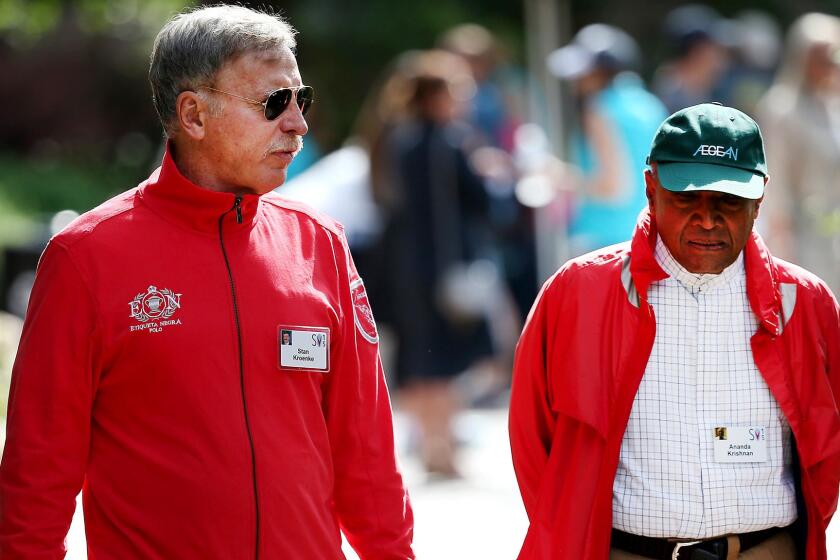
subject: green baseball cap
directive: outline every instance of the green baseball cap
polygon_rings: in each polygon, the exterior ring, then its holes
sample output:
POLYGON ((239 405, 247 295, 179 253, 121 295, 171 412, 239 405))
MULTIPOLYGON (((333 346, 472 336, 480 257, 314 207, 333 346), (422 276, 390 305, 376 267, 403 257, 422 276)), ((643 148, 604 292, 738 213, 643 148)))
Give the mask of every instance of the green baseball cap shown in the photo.
POLYGON ((716 103, 704 103, 680 110, 668 117, 660 126, 655 135, 648 158, 648 164, 656 162, 659 179, 663 187, 673 192, 704 191, 718 191, 749 199, 758 199, 763 196, 765 178, 767 174, 763 142, 759 128, 754 120, 739 110, 716 103))

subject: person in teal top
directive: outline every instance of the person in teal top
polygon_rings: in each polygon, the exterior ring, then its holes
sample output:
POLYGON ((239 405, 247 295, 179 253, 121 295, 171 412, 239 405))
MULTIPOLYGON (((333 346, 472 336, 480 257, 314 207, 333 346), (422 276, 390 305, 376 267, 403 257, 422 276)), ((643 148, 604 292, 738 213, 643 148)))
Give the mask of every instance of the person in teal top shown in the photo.
POLYGON ((555 75, 572 83, 579 110, 580 128, 572 135, 571 156, 574 164, 579 167, 582 176, 569 226, 569 243, 573 253, 580 254, 623 241, 631 235, 639 212, 647 205, 643 175, 636 170, 644 168, 651 141, 657 128, 667 115, 664 105, 646 89, 640 77, 631 71, 638 63, 640 56, 636 41, 619 29, 603 24, 592 24, 581 29, 570 44, 553 52, 547 60, 549 69, 555 75))

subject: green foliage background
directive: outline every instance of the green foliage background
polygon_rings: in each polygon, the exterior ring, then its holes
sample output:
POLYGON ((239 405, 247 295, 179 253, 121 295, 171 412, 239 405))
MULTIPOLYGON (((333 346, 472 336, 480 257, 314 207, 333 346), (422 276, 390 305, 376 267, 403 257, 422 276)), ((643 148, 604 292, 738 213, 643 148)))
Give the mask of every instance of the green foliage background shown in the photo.
MULTIPOLYGON (((146 176, 159 159, 162 136, 151 102, 146 76, 152 39, 166 20, 181 9, 205 3, 177 0, 0 0, 0 111, 0 221, 10 224, 10 215, 31 216, 68 207, 83 212, 112 194, 130 187, 146 176)), ((528 30, 524 28, 524 3, 507 0, 287 0, 238 3, 283 13, 299 31, 298 59, 305 80, 317 87, 318 109, 312 112, 311 134, 326 152, 336 147, 352 132, 358 109, 389 61, 404 50, 431 47, 443 31, 459 22, 474 21, 486 25, 502 40, 512 61, 523 64, 528 30)), ((639 40, 650 61, 648 71, 667 54, 660 39, 661 21, 668 10, 681 3, 676 0, 648 0, 644 5, 626 0, 568 0, 561 11, 570 17, 561 26, 573 30, 597 20, 622 26, 639 40)), ((784 26, 805 11, 840 12, 840 0, 803 0, 794 4, 780 0, 716 0, 710 3, 726 16, 747 8, 758 8, 775 15, 784 26)), ((10 240, 7 227, 0 226, 0 245, 10 240)))

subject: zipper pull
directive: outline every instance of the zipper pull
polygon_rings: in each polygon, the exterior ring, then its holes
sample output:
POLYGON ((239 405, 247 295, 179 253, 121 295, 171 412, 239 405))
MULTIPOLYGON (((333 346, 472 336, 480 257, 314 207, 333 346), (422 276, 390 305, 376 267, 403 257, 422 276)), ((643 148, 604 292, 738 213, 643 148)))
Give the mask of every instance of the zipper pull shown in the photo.
POLYGON ((242 196, 237 195, 235 199, 234 206, 236 213, 236 218, 238 225, 243 223, 242 211, 241 206, 242 196))

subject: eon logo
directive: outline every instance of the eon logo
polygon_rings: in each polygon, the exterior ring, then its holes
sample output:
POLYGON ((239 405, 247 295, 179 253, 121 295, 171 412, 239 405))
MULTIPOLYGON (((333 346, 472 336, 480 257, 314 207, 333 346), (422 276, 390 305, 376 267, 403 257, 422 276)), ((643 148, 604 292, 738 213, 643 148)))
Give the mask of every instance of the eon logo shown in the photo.
POLYGON ((724 157, 728 157, 734 161, 738 161, 738 149, 732 147, 726 148, 724 146, 708 145, 699 145, 693 155, 694 158, 698 155, 724 157))

